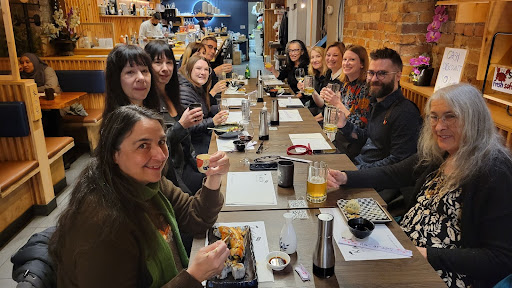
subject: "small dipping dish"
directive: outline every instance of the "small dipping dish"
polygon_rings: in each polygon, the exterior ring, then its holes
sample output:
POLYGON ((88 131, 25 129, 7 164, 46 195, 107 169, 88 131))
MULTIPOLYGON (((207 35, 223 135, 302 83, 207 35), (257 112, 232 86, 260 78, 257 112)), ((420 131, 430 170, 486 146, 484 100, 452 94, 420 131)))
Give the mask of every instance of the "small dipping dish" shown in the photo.
POLYGON ((287 253, 279 251, 273 251, 266 255, 266 262, 269 267, 275 271, 280 271, 284 269, 290 262, 290 257, 287 253))
POLYGON ((237 151, 242 152, 245 150, 246 146, 246 142, 244 141, 238 140, 237 140, 233 141, 233 142, 237 151))
POLYGON ((367 238, 371 234, 375 227, 374 223, 369 220, 362 218, 353 218, 348 221, 349 230, 355 237, 359 239, 363 239, 367 238))

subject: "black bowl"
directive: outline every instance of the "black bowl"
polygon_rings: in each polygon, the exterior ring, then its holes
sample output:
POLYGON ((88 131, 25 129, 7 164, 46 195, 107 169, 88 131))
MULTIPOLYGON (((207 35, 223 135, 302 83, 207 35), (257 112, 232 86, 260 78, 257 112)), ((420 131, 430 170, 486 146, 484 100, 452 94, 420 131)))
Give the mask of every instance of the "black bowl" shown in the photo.
POLYGON ((237 150, 237 151, 241 152, 245 152, 244 151, 246 147, 246 142, 244 141, 238 140, 233 141, 234 144, 237 150))
POLYGON ((349 230, 356 238, 363 239, 367 237, 371 234, 375 227, 374 223, 369 220, 362 218, 353 218, 348 221, 349 230))

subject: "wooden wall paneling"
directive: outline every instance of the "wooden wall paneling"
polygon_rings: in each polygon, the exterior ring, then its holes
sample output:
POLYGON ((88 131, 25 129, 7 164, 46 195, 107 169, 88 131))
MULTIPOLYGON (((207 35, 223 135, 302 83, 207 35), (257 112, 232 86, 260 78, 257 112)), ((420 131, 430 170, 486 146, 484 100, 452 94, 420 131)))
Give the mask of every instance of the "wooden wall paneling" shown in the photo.
POLYGON ((117 42, 115 37, 114 28, 114 24, 112 23, 81 23, 77 28, 77 32, 83 35, 83 36, 87 36, 89 37, 89 41, 92 41, 95 37, 98 38, 112 38, 115 44, 115 42, 117 42))
POLYGON ((271 50, 269 46, 269 41, 275 41, 275 34, 276 36, 275 29, 272 27, 277 20, 278 15, 274 14, 274 10, 270 8, 272 3, 274 3, 283 6, 287 5, 285 0, 265 0, 264 3, 265 7, 264 14, 264 55, 270 55, 271 50))
POLYGON ((130 30, 132 34, 133 33, 137 33, 137 37, 138 36, 141 23, 146 20, 151 18, 150 17, 136 16, 101 16, 99 22, 104 23, 114 23, 114 43, 118 43, 120 35, 130 35, 130 30))
POLYGON ((35 204, 35 198, 32 192, 34 188, 32 181, 27 181, 20 186, 12 193, 11 193, 4 198, 0 199, 0 231, 2 231, 26 211, 33 205, 35 204))

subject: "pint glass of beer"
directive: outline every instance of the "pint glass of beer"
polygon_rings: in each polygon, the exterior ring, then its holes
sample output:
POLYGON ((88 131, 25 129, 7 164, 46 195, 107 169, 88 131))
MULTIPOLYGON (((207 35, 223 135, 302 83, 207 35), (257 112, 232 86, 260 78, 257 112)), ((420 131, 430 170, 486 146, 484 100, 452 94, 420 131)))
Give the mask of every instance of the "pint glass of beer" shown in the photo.
POLYGON ((314 77, 310 75, 306 75, 304 78, 304 94, 307 95, 312 95, 314 91, 314 77))
POLYGON ((321 162, 313 162, 309 168, 307 183, 307 200, 312 203, 321 203, 325 201, 327 197, 326 192, 327 186, 327 182, 328 168, 325 162, 321 161, 321 162))

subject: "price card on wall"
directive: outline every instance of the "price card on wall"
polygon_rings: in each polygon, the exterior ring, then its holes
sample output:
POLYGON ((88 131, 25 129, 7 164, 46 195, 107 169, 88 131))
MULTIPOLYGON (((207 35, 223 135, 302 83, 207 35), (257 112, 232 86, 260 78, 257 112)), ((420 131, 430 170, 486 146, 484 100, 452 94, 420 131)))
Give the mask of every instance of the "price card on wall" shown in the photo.
POLYGON ((434 92, 444 87, 459 83, 461 78, 462 72, 464 67, 467 50, 463 49, 451 48, 445 48, 445 49, 438 75, 434 89, 434 92))
POLYGON ((492 82, 492 89, 498 91, 510 94, 512 94, 512 72, 510 68, 506 67, 499 67, 499 66, 495 68, 494 76, 492 82))

